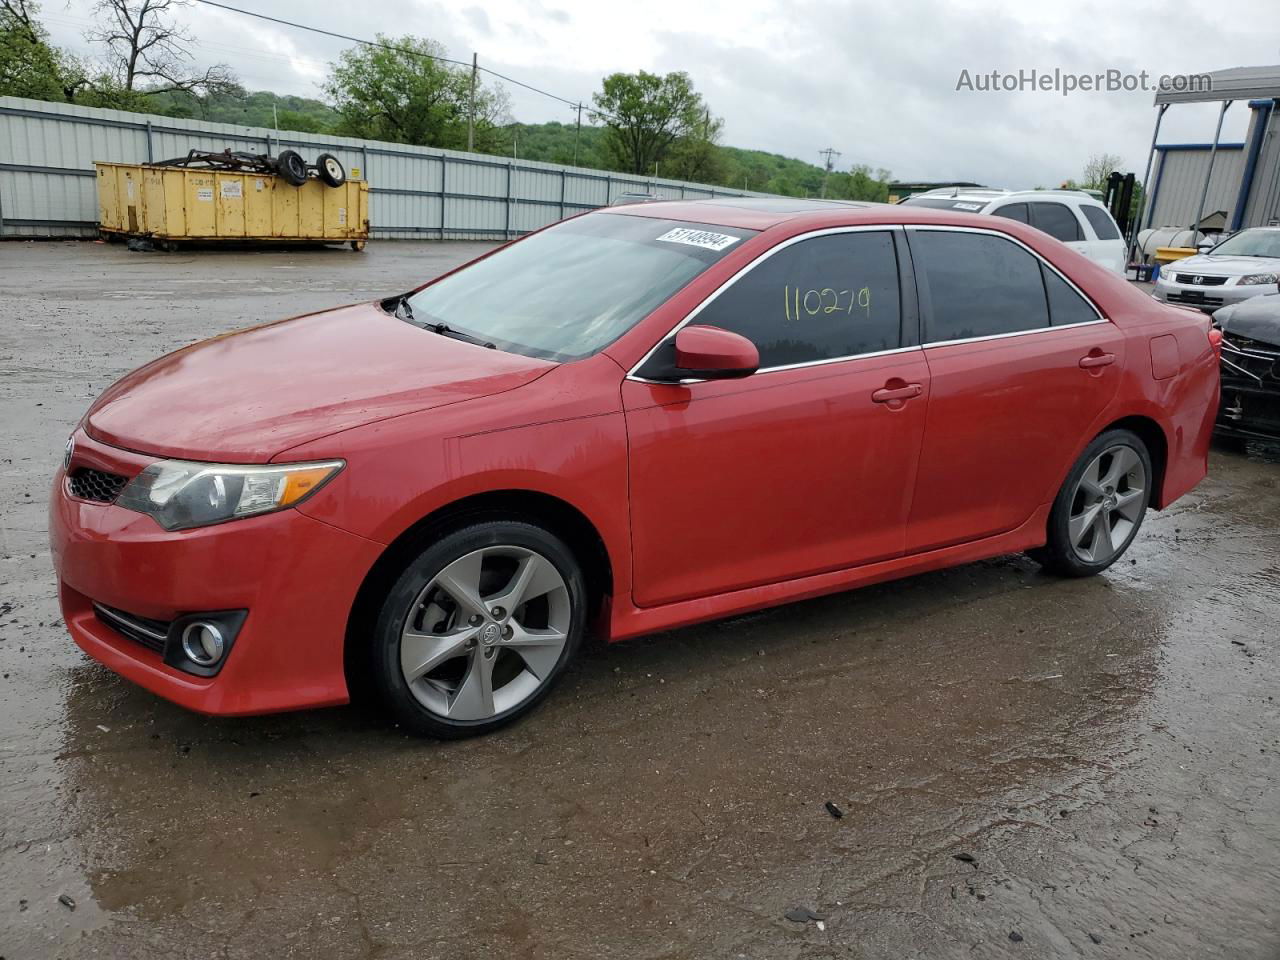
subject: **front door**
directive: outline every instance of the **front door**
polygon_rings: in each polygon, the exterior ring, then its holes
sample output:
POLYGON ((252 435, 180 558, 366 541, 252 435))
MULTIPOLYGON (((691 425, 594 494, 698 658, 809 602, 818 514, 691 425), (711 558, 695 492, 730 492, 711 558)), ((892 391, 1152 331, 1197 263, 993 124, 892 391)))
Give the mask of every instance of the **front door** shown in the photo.
POLYGON ((653 606, 781 581, 901 555, 929 393, 928 369, 919 346, 905 346, 894 231, 880 229, 825 234, 783 245, 695 311, 696 322, 726 328, 750 338, 761 352, 761 370, 746 379, 658 385, 629 377, 622 391, 628 431, 635 603, 653 606))

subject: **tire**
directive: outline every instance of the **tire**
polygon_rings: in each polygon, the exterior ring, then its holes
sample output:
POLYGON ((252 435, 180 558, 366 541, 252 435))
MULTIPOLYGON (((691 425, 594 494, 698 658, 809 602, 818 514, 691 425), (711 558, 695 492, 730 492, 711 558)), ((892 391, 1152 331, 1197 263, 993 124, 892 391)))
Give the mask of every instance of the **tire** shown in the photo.
POLYGON ((307 179, 307 166, 300 154, 293 150, 287 149, 279 154, 276 160, 276 172, 287 183, 296 187, 303 185, 307 179))
POLYGON ((371 643, 371 678, 375 697, 402 727, 419 735, 454 740, 489 733, 528 713, 550 692, 579 648, 586 628, 587 595, 584 577, 570 549, 555 535, 540 527, 520 521, 491 521, 472 524, 435 539, 410 562, 388 592, 377 616, 371 643))
POLYGON ((335 188, 341 186, 346 180, 346 172, 344 167, 336 157, 329 153, 325 153, 317 157, 315 165, 319 179, 329 186, 335 188))
POLYGON ((1149 451, 1140 437, 1128 430, 1114 429, 1105 432, 1093 440, 1073 466, 1055 500, 1048 519, 1046 545, 1028 554, 1050 572, 1069 577, 1091 576, 1105 570, 1123 555, 1140 528, 1150 501, 1155 476, 1149 451))

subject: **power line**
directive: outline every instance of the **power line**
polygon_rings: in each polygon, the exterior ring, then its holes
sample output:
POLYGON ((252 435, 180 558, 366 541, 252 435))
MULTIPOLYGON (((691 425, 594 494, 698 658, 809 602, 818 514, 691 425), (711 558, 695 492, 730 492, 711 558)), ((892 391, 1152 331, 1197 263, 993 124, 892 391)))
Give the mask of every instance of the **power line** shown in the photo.
MULTIPOLYGON (((467 68, 472 68, 473 64, 376 40, 369 40, 291 21, 236 7, 214 0, 195 0, 199 3, 293 28, 320 34, 354 43, 467 68)), ((483 66, 476 66, 478 70, 494 77, 552 99, 574 108, 581 108, 581 100, 570 100, 483 66)), ((608 119, 616 119, 597 110, 591 112, 608 119)))
POLYGON ((818 151, 818 154, 825 157, 824 173, 821 190, 821 197, 825 198, 828 177, 832 170, 834 165, 834 159, 841 156, 841 152, 829 147, 818 151))

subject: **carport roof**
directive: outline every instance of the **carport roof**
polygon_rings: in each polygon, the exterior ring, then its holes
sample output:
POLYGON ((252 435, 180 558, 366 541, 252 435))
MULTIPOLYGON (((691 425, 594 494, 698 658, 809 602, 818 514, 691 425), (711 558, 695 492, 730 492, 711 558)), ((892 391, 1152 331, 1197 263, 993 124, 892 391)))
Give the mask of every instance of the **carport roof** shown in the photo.
POLYGON ((1280 65, 1231 68, 1205 73, 1187 75, 1193 89, 1181 90, 1157 90, 1154 105, 1178 103, 1252 99, 1257 98, 1280 98, 1280 65), (1210 80, 1207 84, 1202 81, 1205 76, 1210 80))

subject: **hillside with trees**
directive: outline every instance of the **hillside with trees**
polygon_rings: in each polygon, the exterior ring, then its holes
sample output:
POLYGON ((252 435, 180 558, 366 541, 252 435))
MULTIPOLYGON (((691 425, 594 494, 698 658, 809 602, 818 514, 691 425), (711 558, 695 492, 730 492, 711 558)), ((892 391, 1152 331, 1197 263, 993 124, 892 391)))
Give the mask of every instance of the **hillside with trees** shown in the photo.
POLYGON ((512 117, 506 89, 481 71, 473 90, 471 69, 446 61, 444 47, 429 38, 377 36, 375 43, 353 45, 338 56, 322 86, 326 100, 245 90, 229 65, 196 66, 196 38, 180 26, 173 12, 182 0, 99 0, 94 9, 95 27, 85 35, 94 53, 83 57, 55 47, 41 23, 39 0, 0 0, 0 94, 251 126, 349 136, 493 154, 788 195, 885 200, 889 172, 860 166, 829 172, 809 161, 721 144, 724 122, 705 101, 686 72, 608 74, 583 110, 583 123, 520 124, 512 117))

